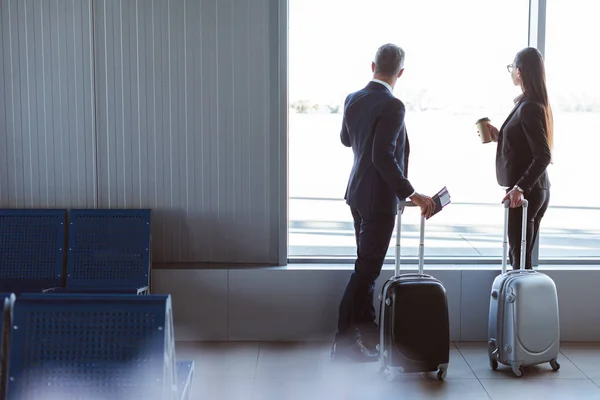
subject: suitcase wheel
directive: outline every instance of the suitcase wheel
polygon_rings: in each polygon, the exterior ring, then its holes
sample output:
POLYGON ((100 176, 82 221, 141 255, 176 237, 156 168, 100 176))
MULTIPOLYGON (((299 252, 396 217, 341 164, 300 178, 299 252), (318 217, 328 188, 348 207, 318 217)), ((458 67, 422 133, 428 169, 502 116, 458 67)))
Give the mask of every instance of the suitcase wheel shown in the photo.
POLYGON ((514 366, 512 368, 514 375, 519 378, 523 376, 523 370, 519 365, 518 367, 514 366))
POLYGON ((490 359, 490 366, 493 371, 496 371, 498 367, 498 361, 493 359, 490 359))
POLYGON ((550 362, 551 368, 552 366, 553 371, 558 371, 560 368, 560 364, 555 360, 551 360, 550 362))
POLYGON ((440 369, 437 374, 437 376, 438 380, 443 381, 444 381, 447 375, 447 370, 445 369, 440 369))
POLYGON ((388 382, 392 382, 397 378, 399 374, 397 372, 393 371, 388 371, 386 378, 388 382))

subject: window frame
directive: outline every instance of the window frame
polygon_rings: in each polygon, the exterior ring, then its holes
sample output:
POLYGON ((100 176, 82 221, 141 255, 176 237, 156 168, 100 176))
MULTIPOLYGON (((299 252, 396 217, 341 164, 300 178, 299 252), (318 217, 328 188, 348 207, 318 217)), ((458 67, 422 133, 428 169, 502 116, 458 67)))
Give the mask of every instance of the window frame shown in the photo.
MULTIPOLYGON (((528 37, 528 46, 537 48, 545 57, 546 33, 546 22, 547 0, 529 0, 528 37)), ((502 262, 496 257, 425 257, 428 265, 480 266, 485 265, 497 265, 502 262)), ((354 264, 355 257, 289 257, 289 240, 285 240, 287 264, 354 264)), ((551 258, 542 260, 544 265, 598 265, 600 257, 591 257, 587 258, 551 258)), ((539 251, 539 232, 532 256, 533 267, 538 267, 540 262, 539 251)), ((403 264, 414 265, 418 263, 417 256, 403 258, 403 264)), ((384 264, 393 264, 395 260, 386 257, 384 264)), ((288 224, 286 235, 289 239, 289 216, 286 216, 288 224)), ((280 66, 286 69, 285 74, 289 73, 289 64, 280 66)), ((289 0, 283 0, 287 5, 289 11, 289 0)), ((289 35, 286 39, 289 51, 289 35)), ((290 30, 286 29, 284 34, 288 35, 290 30)), ((286 51, 286 61, 290 61, 286 51)), ((285 133, 289 136, 289 126, 285 133)), ((286 106, 285 111, 287 117, 288 110, 286 106)), ((287 21, 289 27, 289 17, 287 21)))

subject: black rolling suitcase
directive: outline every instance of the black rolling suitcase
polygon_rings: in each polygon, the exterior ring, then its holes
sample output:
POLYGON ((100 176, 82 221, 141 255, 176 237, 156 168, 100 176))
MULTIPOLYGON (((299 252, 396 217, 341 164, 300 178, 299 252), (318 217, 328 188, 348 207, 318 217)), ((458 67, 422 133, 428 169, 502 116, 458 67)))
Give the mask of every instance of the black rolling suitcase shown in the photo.
POLYGON ((407 373, 437 371, 438 379, 445 380, 449 361, 450 340, 449 335, 449 319, 446 292, 441 282, 433 277, 423 273, 424 257, 424 232, 425 218, 421 215, 419 251, 419 273, 400 274, 400 246, 402 209, 406 206, 415 206, 410 202, 401 202, 397 218, 397 225, 395 275, 384 284, 380 298, 380 332, 379 357, 382 371, 388 374, 388 379, 393 381, 399 373, 407 373))

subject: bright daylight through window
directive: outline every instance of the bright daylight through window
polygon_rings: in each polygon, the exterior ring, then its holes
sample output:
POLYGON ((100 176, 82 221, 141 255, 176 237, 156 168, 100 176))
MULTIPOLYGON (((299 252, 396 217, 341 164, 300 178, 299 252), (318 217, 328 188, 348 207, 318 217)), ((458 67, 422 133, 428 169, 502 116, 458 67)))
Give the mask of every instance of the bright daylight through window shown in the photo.
MULTIPOLYGON (((343 198, 353 159, 352 150, 340 144, 343 103, 347 94, 365 86, 371 78, 370 64, 378 47, 385 42, 395 43, 406 50, 405 71, 393 92, 406 104, 406 125, 411 146, 409 178, 418 192, 432 195, 444 186, 448 187, 454 203, 429 221, 426 230, 426 257, 473 259, 484 257, 500 258, 503 215, 501 201, 505 192, 497 185, 495 173, 495 144, 481 144, 475 126, 476 119, 489 116, 495 126, 500 127, 512 108, 518 89, 513 86, 507 68, 517 52, 528 45, 529 0, 485 1, 473 0, 434 1, 384 0, 290 0, 289 67, 289 258, 353 258, 356 251, 351 214, 343 198)), ((600 122, 600 84, 593 70, 600 68, 597 54, 580 46, 569 46, 584 37, 598 37, 600 31, 591 19, 599 13, 565 0, 548 2, 548 84, 555 112, 556 161, 549 171, 553 187, 550 207, 543 222, 540 257, 570 257, 600 255, 598 232, 600 211, 587 211, 598 198, 581 191, 586 187, 586 172, 594 170, 594 129, 600 122), (568 60, 583 60, 575 66, 568 60), (588 232, 595 228, 596 238, 588 232)), ((417 255, 418 211, 410 210, 404 213, 402 255, 412 257, 417 255)), ((595 0, 587 0, 587 7, 599 10, 595 0)))

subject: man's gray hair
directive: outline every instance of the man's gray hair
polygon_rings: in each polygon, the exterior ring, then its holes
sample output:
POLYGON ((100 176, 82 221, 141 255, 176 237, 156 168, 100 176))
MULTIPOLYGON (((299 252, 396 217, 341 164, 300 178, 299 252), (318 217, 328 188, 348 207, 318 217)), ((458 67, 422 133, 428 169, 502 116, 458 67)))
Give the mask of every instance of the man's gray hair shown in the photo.
POLYGON ((374 62, 375 64, 375 73, 390 77, 396 76, 404 66, 405 53, 403 49, 396 45, 388 43, 381 46, 377 51, 374 62))

